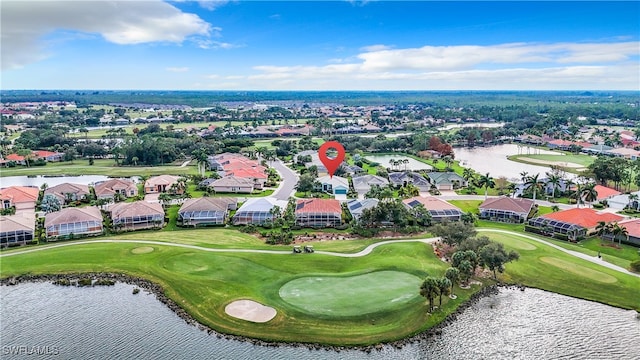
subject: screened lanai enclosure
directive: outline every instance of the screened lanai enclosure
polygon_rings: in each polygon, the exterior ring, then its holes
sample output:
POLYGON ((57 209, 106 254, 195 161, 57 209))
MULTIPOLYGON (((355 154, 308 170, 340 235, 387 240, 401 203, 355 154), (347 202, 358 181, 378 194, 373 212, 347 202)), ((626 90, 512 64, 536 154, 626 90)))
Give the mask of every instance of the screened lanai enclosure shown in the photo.
POLYGON ((296 204, 295 217, 295 224, 302 227, 311 227, 315 228, 332 227, 340 226, 342 222, 342 209, 338 200, 332 199, 307 199, 303 200, 299 200, 296 204))
POLYGON ((565 238, 566 240, 575 241, 580 238, 586 237, 587 233, 587 229, 579 225, 543 217, 537 217, 529 220, 528 225, 531 228, 525 229, 530 231, 532 230, 541 234, 561 238, 565 238))
POLYGON ((274 220, 274 216, 281 216, 285 209, 287 204, 286 201, 278 200, 271 198, 253 198, 247 200, 237 211, 233 217, 233 223, 236 225, 246 225, 250 224, 257 225, 263 225, 267 223, 272 223, 274 220))
POLYGON ((228 211, 230 207, 236 208, 237 200, 230 198, 214 198, 202 197, 204 198, 189 199, 182 205, 178 213, 177 223, 182 226, 204 226, 225 225, 228 215, 228 211))

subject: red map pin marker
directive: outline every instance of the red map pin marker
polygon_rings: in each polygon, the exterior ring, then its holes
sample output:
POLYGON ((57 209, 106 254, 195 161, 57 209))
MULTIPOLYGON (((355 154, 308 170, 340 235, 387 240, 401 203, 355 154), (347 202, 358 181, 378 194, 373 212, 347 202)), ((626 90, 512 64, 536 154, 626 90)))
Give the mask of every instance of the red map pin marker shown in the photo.
POLYGON ((340 165, 344 159, 345 155, 345 149, 339 142, 335 141, 328 141, 321 145, 318 151, 319 157, 321 161, 328 171, 331 178, 340 165), (337 156, 331 159, 327 154, 328 149, 335 149, 337 152, 337 156))

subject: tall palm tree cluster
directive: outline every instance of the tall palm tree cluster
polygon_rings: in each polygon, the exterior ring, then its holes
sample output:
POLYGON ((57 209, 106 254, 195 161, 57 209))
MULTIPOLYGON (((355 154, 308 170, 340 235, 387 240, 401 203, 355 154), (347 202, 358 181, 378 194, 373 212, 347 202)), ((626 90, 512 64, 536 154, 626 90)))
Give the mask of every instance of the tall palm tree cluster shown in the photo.
POLYGON ((404 165, 404 171, 407 171, 407 166, 409 162, 409 159, 405 159, 390 159, 389 162, 391 169, 392 170, 400 170, 400 165, 404 165))
POLYGON ((618 245, 620 245, 623 238, 627 240, 629 235, 627 230, 625 226, 621 225, 616 222, 612 223, 611 222, 607 223, 603 221, 599 221, 595 229, 598 234, 604 241, 605 237, 610 237, 612 244, 617 238, 618 242, 618 245))

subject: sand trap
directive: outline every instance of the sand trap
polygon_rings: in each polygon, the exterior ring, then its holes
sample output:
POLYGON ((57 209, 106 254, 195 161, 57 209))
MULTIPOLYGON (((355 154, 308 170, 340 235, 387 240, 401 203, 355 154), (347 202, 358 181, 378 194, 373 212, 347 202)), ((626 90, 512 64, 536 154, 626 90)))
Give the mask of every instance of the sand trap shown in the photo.
POLYGON ((266 306, 251 300, 239 300, 228 304, 225 308, 225 312, 229 315, 244 320, 259 323, 268 322, 276 316, 276 311, 274 308, 266 306))

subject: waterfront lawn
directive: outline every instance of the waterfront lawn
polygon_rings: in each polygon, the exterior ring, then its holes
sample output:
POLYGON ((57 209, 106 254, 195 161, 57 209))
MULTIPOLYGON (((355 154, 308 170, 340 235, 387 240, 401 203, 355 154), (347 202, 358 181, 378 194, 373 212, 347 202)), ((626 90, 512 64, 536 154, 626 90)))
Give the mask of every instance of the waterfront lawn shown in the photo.
POLYGON ((91 175, 102 175, 114 177, 150 176, 166 174, 175 175, 193 175, 197 174, 197 167, 193 164, 182 168, 180 165, 144 166, 115 166, 115 161, 112 159, 94 159, 94 165, 89 165, 88 160, 84 159, 71 162, 51 162, 44 166, 40 166, 28 167, 20 166, 12 168, 4 168, 2 171, 2 176, 25 176, 48 175, 53 176, 57 175, 61 176, 66 175, 70 176, 91 175))
POLYGON ((580 165, 587 167, 595 161, 596 157, 588 155, 582 154, 578 154, 564 153, 564 155, 541 154, 516 155, 512 157, 516 160, 523 162, 527 162, 526 158, 546 161, 551 162, 557 162, 572 163, 580 165))
POLYGON ((640 278, 618 272, 582 259, 577 258, 546 245, 520 236, 500 233, 489 232, 482 233, 493 240, 504 244, 506 248, 518 251, 520 255, 520 260, 507 264, 505 273, 500 276, 504 282, 512 282, 584 299, 598 301, 620 307, 640 310, 640 297, 637 296, 640 291, 640 278), (529 250, 523 249, 523 244, 528 244, 529 249, 532 245, 535 249, 529 250))

